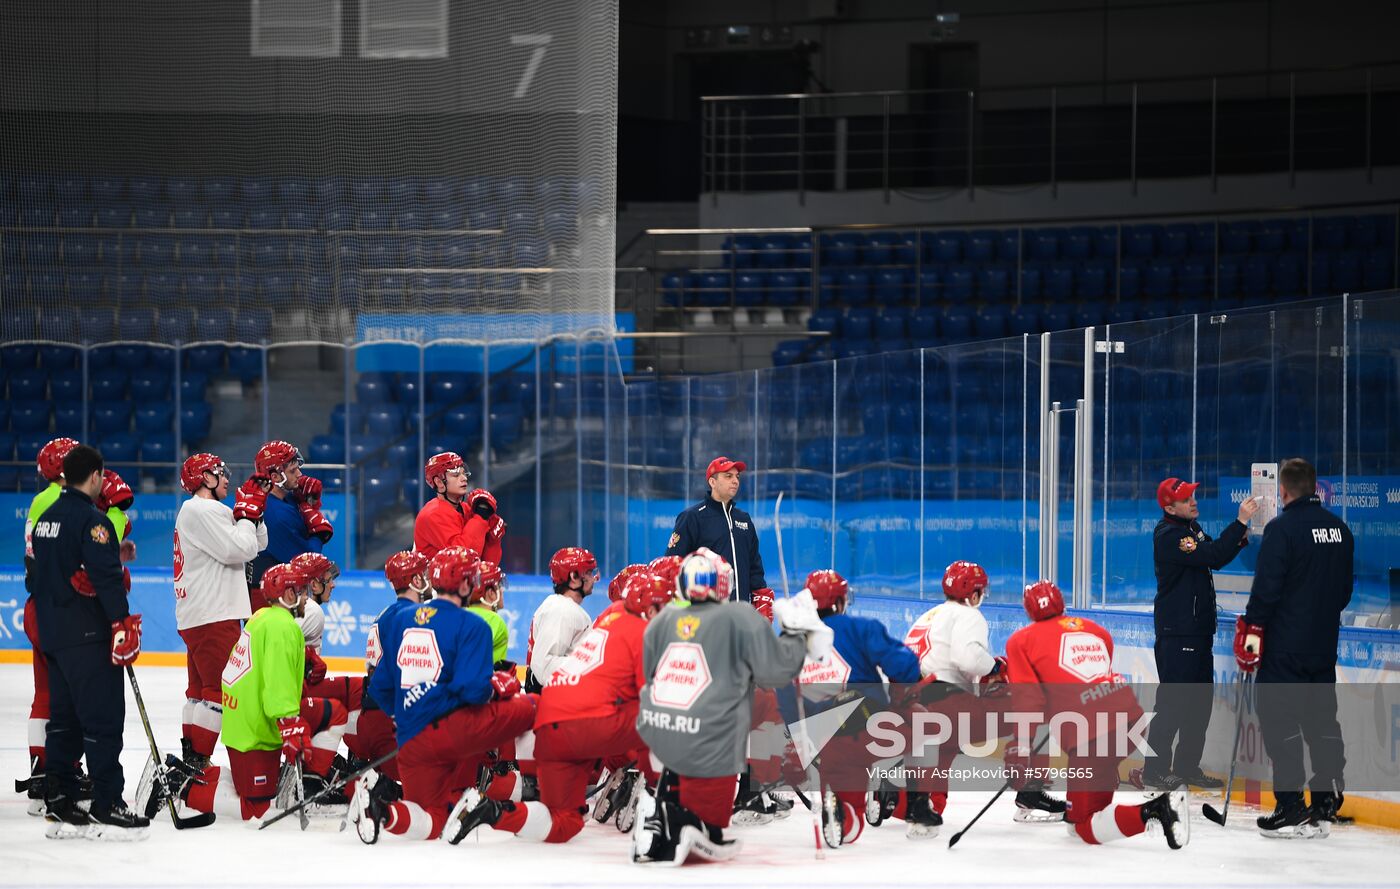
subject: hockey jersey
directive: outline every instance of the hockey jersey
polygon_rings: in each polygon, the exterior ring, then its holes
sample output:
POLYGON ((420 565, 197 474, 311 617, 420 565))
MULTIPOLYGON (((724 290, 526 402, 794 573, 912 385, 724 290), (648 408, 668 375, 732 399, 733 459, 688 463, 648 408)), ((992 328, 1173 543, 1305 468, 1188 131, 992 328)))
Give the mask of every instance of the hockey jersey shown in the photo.
POLYGON ((297 622, 303 633, 306 645, 312 648, 319 654, 321 650, 325 619, 323 607, 313 599, 308 598, 305 602, 302 615, 297 622))
POLYGON ((232 509, 221 501, 194 496, 181 505, 175 524, 173 555, 175 606, 177 629, 184 630, 224 620, 247 619, 251 614, 245 568, 268 543, 268 533, 264 525, 247 520, 234 521, 232 509))
POLYGON ((276 719, 299 714, 305 662, 305 641, 293 615, 285 607, 271 606, 260 610, 249 619, 229 656, 221 677, 223 711, 221 732, 225 745, 237 751, 276 750, 282 743, 276 719))
POLYGON ((392 614, 388 632, 382 632, 381 640, 397 639, 395 648, 387 648, 370 681, 370 693, 381 708, 394 717, 398 744, 403 747, 432 722, 461 707, 485 703, 493 697, 490 629, 482 619, 446 599, 435 599, 411 609, 402 609, 392 614))
MULTIPOLYGON (((831 691, 838 691, 851 684, 878 686, 882 684, 882 672, 891 682, 915 684, 922 677, 919 659, 912 650, 889 635, 883 624, 876 620, 842 613, 825 616, 822 621, 832 629, 834 637, 832 654, 824 662, 813 661, 810 657, 805 660, 799 680, 804 686, 830 686, 831 691)), ((860 689, 868 696, 878 694, 873 687, 860 689)))
POLYGON ((506 622, 498 613, 483 605, 474 604, 468 606, 467 610, 481 617, 491 629, 493 654, 493 663, 499 662, 506 659, 509 641, 509 631, 506 622))
POLYGON ((547 723, 611 715, 622 709, 635 708, 645 677, 642 670, 643 638, 648 622, 635 614, 620 611, 602 616, 596 624, 588 629, 545 683, 537 710, 536 727, 547 723))
POLYGON ((297 505, 289 498, 283 499, 269 494, 266 500, 263 524, 266 530, 267 543, 252 563, 248 579, 250 586, 257 587, 265 570, 273 565, 286 563, 305 552, 322 552, 323 544, 319 537, 310 536, 297 505))
MULTIPOLYGON (((417 608, 420 603, 413 599, 398 597, 384 609, 377 617, 367 636, 366 647, 366 670, 371 672, 380 664, 385 648, 384 636, 393 620, 400 612, 417 608)), ((393 642, 396 651, 397 647, 396 638, 393 642)))
POLYGON ((545 597, 532 618, 527 646, 527 664, 534 679, 543 685, 568 655, 574 644, 589 627, 591 621, 586 611, 566 595, 554 594, 545 597))
POLYGON ((975 693, 981 679, 994 669, 996 661, 989 648, 989 629, 985 618, 978 609, 950 599, 927 611, 917 619, 903 641, 918 656, 923 676, 936 676, 938 680, 951 683, 966 691, 975 693))
MULTIPOLYGON (((33 543, 32 539, 34 526, 46 510, 57 501, 64 488, 54 481, 33 497, 27 516, 24 531, 25 554, 24 561, 26 572, 25 584, 28 591, 30 584, 29 573, 33 559, 33 543)), ((118 541, 125 540, 128 522, 126 515, 121 509, 112 506, 105 513, 112 525, 118 541)))
POLYGON ((455 504, 437 495, 419 511, 414 523, 414 549, 431 559, 440 550, 450 546, 462 546, 477 552, 483 560, 500 564, 502 542, 488 533, 489 523, 480 516, 466 512, 462 504, 455 504))

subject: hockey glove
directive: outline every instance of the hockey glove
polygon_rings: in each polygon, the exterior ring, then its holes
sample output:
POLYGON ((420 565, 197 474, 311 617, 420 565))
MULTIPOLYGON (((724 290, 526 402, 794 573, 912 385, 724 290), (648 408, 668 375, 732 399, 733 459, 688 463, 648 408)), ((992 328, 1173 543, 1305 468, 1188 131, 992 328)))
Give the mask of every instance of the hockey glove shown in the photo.
POLYGON ((309 684, 316 684, 325 679, 327 672, 327 665, 313 646, 307 645, 305 649, 305 681, 309 684))
POLYGON ((490 681, 493 689, 493 700, 508 700, 521 691, 521 685, 515 673, 499 671, 492 674, 490 681))
POLYGON ((776 601, 773 606, 775 621, 784 635, 804 635, 808 657, 817 662, 824 662, 832 651, 833 631, 822 622, 810 591, 804 589, 796 596, 776 601))
POLYGON ((498 514, 494 514, 491 518, 487 519, 487 539, 499 543, 504 536, 507 526, 505 521, 498 514))
POLYGON ((135 541, 128 538, 122 541, 119 548, 119 558, 121 562, 128 562, 136 560, 137 550, 135 541))
POLYGON ((140 653, 142 628, 141 627, 141 614, 132 614, 111 624, 112 633, 111 642, 111 660, 114 665, 121 666, 134 663, 140 653))
POLYGON ((118 474, 107 468, 103 474, 103 482, 95 504, 99 510, 105 513, 108 509, 114 506, 123 511, 129 509, 135 499, 131 488, 126 484, 118 474))
POLYGON ((255 480, 251 479, 236 491, 233 513, 235 521, 247 519, 255 524, 261 523, 264 517, 267 493, 255 480))
POLYGON ((319 510, 321 503, 323 488, 322 482, 315 478, 303 475, 298 486, 298 495, 301 502, 319 510))
POLYGON ((496 498, 486 489, 479 488, 472 491, 468 496, 468 503, 473 513, 489 521, 496 512, 497 508, 496 498))
POLYGON ((979 684, 985 689, 991 686, 1007 682, 1007 668, 1008 664, 1007 659, 1003 656, 998 655, 994 657, 994 664, 991 670, 979 680, 979 684))
POLYGON ((334 531, 333 527, 320 511, 305 503, 299 504, 299 510, 304 522, 308 535, 320 539, 323 544, 329 542, 332 538, 334 531))
POLYGON ((1261 626, 1247 623, 1243 615, 1238 615, 1236 625, 1236 631, 1233 644, 1235 658, 1242 673, 1253 674, 1260 663, 1262 652, 1262 640, 1265 629, 1261 626))
POLYGON ((96 592, 85 569, 81 568, 70 577, 70 585, 81 595, 89 597, 96 597, 96 592))
POLYGON ((772 624, 774 620, 773 606, 774 600, 773 590, 768 588, 755 589, 751 594, 751 602, 754 608, 772 624))
POLYGON ((282 741, 283 756, 289 761, 300 760, 310 747, 311 737, 310 726, 302 716, 280 717, 277 722, 282 741))
POLYGON ((511 675, 518 675, 518 665, 514 661, 507 659, 503 659, 496 661, 493 665, 493 671, 498 672, 505 672, 511 675))

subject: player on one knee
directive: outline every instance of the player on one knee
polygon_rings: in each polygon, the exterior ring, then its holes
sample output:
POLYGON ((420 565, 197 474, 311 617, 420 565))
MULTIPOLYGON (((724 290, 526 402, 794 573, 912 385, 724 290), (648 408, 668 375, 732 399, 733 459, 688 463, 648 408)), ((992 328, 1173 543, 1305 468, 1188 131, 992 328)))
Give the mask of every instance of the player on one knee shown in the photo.
POLYGON ((182 758, 192 771, 203 771, 213 754, 222 723, 221 675, 241 631, 241 622, 251 616, 244 566, 267 546, 267 531, 262 522, 266 493, 239 491, 232 510, 221 501, 228 495, 229 472, 221 458, 211 453, 198 453, 185 460, 181 470, 181 486, 192 496, 182 504, 176 518, 174 541, 174 585, 177 629, 187 648, 187 684, 182 722, 182 758))
POLYGON ((520 683, 514 675, 492 671, 492 638, 487 624, 463 606, 480 584, 480 559, 473 551, 451 546, 434 556, 429 569, 435 599, 416 608, 398 610, 379 631, 386 652, 372 675, 369 691, 381 708, 392 708, 400 750, 398 761, 405 799, 389 803, 371 791, 371 780, 358 783, 351 813, 363 840, 374 842, 381 827, 392 834, 417 840, 439 837, 453 812, 454 800, 463 811, 471 801, 464 792, 475 785, 487 752, 532 727, 535 713, 535 696, 520 694, 520 683))
MULTIPOLYGON (((921 678, 919 659, 909 648, 890 636, 880 621, 846 614, 849 590, 846 580, 833 569, 810 572, 805 583, 823 621, 834 633, 833 655, 824 662, 806 659, 800 678, 808 703, 807 716, 841 703, 843 693, 865 696, 874 708, 888 699, 880 689, 883 674, 893 683, 917 685, 921 678), (860 688, 847 690, 853 684, 860 688)), ((823 826, 829 846, 853 843, 863 830, 866 797, 865 788, 873 758, 865 749, 871 737, 863 730, 851 734, 842 730, 823 748, 820 771, 823 785, 823 826)))
MULTIPOLYGON (((1007 642, 1008 677, 1014 686, 1019 710, 1034 698, 1046 715, 1071 711, 1085 715, 1085 725, 1099 725, 1099 715, 1124 716, 1129 725, 1144 714, 1126 680, 1112 670, 1113 640, 1107 629, 1086 618, 1065 616, 1062 591, 1048 580, 1026 586, 1022 602, 1032 623, 1015 631, 1007 642), (1072 647, 1074 664, 1067 665, 1065 652, 1072 647), (1092 688, 1103 693, 1085 697, 1084 688, 1092 688), (1024 689, 1022 683, 1039 687, 1024 689)), ((1189 818, 1185 790, 1171 791, 1140 805, 1112 805, 1119 778, 1118 766, 1127 753, 1116 751, 1117 735, 1078 738, 1068 734, 1059 741, 1068 754, 1069 777, 1065 821, 1070 833, 1093 845, 1142 834, 1152 822, 1159 826, 1172 850, 1183 847, 1189 841, 1189 818), (1098 750, 1114 751, 1103 755, 1091 755, 1091 745, 1098 750)))
POLYGON ((525 686, 527 691, 537 692, 568 655, 574 644, 590 626, 592 620, 582 606, 583 600, 591 593, 598 578, 597 561, 591 552, 579 547, 567 547, 555 552, 550 561, 550 575, 555 595, 546 596, 532 617, 527 646, 527 677, 525 686))
MULTIPOLYGON (((363 676, 328 676, 326 663, 321 656, 325 619, 323 607, 330 599, 340 573, 339 566, 322 553, 303 553, 290 563, 309 578, 308 598, 298 622, 306 642, 306 675, 303 690, 302 715, 315 730, 320 743, 311 750, 307 760, 305 795, 311 796, 355 768, 337 753, 340 742, 344 740, 351 756, 357 760, 366 761, 357 737, 363 694, 363 676)), ((332 805, 348 803, 348 797, 333 798, 328 801, 332 805)))
POLYGON ((425 465, 425 481, 435 495, 419 511, 414 523, 414 548, 431 559, 443 548, 455 546, 471 549, 485 560, 499 565, 502 560, 502 544, 507 525, 497 511, 496 499, 489 491, 479 488, 468 491, 471 475, 461 456, 453 452, 445 452, 432 456, 425 465))
POLYGON ((688 608, 670 606, 651 620, 644 638, 644 671, 647 683, 641 693, 638 733, 663 767, 654 801, 644 794, 639 804, 632 851, 633 861, 683 863, 691 853, 713 860, 732 858, 740 844, 723 839, 723 829, 729 825, 738 776, 745 769, 745 741, 751 726, 750 706, 755 688, 784 686, 797 677, 807 653, 820 662, 830 652, 832 631, 821 622, 810 593, 775 602, 774 611, 782 635, 775 636, 769 623, 748 604, 729 604, 731 571, 720 556, 703 548, 685 558, 679 576, 680 591, 691 604, 688 608))
MULTIPOLYGON (((648 622, 673 598, 664 579, 645 571, 628 576, 620 600, 624 609, 605 616, 583 636, 544 687, 535 720, 535 754, 538 770, 540 801, 521 804, 484 800, 466 813, 453 839, 454 843, 484 824, 529 839, 553 843, 566 842, 582 830, 586 787, 601 762, 613 761, 615 770, 632 761, 646 769, 647 752, 636 730, 639 691, 644 681, 642 673, 643 636, 648 622)), ((622 806, 631 804, 632 784, 623 780, 609 789, 601 822, 622 806)))
POLYGON ((610 580, 607 591, 610 603, 593 623, 595 627, 607 615, 624 610, 624 590, 627 578, 633 574, 648 571, 647 565, 639 564, 629 564, 622 569, 610 580))

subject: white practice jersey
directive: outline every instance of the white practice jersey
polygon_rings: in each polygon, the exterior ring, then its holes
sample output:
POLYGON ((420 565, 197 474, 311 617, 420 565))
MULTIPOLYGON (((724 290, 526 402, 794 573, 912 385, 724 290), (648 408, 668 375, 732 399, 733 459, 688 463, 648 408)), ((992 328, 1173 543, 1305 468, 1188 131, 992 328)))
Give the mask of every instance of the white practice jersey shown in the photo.
POLYGON ((308 597, 304 606, 303 616, 297 619, 298 624, 302 630, 306 645, 311 647, 319 654, 322 647, 322 639, 325 620, 323 608, 320 604, 308 597))
POLYGON ((562 664, 579 638, 589 629, 592 620, 582 607, 563 594, 553 594, 546 597, 533 616, 530 629, 528 648, 528 667, 540 684, 547 683, 554 670, 562 664))
POLYGON ((245 565, 267 546, 267 532, 264 525, 247 520, 234 521, 232 508, 217 500, 191 497, 183 503, 177 515, 174 538, 173 565, 177 628, 183 630, 225 620, 250 618, 251 612, 245 565))
POLYGON ((921 673, 925 677, 933 675, 939 680, 954 684, 966 691, 975 693, 981 679, 993 669, 996 662, 989 648, 989 628, 979 609, 950 600, 932 608, 917 619, 903 641, 919 656, 921 673))

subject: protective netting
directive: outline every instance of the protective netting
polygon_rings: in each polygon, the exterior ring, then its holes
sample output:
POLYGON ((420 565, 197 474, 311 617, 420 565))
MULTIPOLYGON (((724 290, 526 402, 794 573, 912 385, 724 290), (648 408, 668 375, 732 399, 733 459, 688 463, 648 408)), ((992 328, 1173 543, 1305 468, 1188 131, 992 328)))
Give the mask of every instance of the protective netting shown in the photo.
POLYGON ((12 4, 0 12, 0 97, 6 135, 0 172, 0 242, 3 246, 3 339, 285 342, 360 339, 538 341, 556 333, 613 330, 617 8, 616 0, 545 0, 496 4, 419 0, 246 0, 211 4, 12 4))

